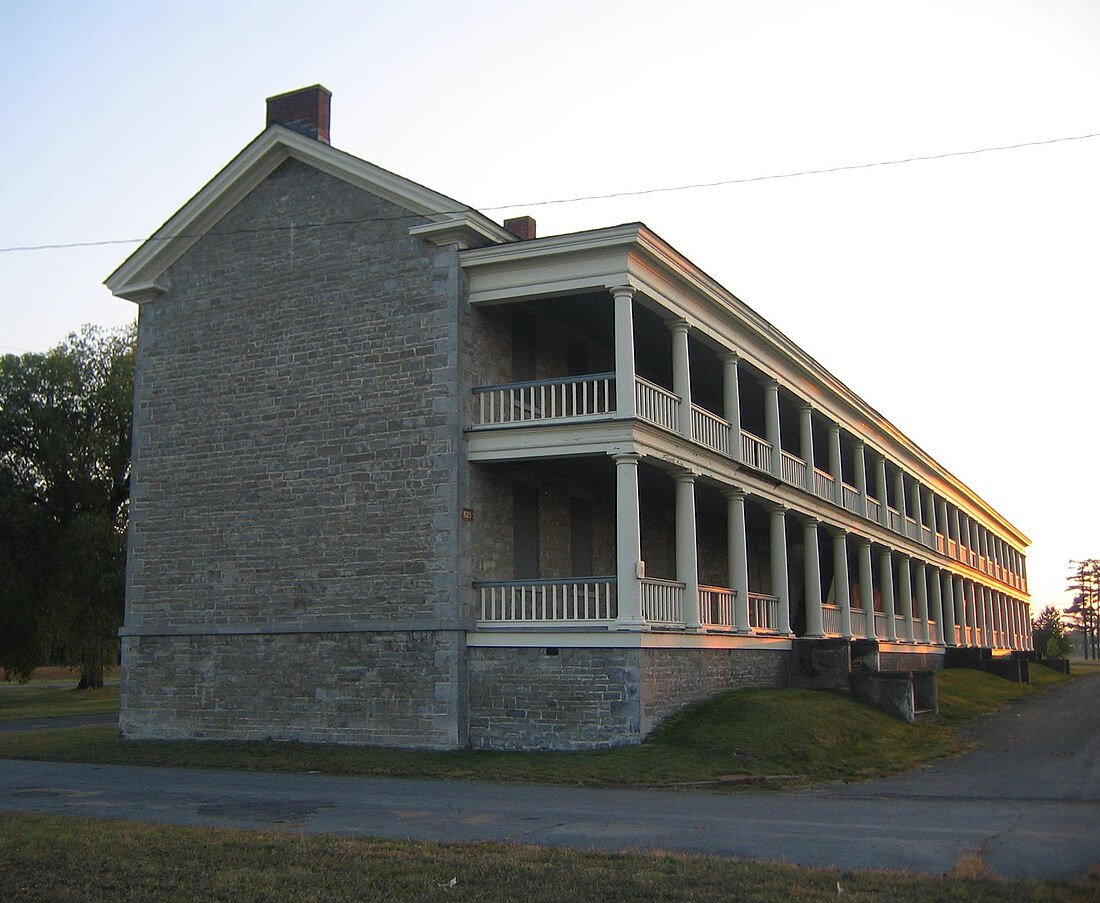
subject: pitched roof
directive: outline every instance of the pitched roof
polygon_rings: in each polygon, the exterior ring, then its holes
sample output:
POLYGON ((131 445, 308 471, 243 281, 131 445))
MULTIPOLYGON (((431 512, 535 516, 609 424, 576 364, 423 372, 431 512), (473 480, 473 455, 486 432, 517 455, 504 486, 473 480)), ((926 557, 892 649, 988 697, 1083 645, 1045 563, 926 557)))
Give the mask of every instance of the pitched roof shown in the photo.
POLYGON ((152 300, 168 288, 164 274, 179 258, 284 161, 295 159, 429 219, 432 223, 417 227, 418 232, 437 241, 454 242, 465 248, 516 241, 517 237, 478 211, 419 184, 280 125, 271 125, 248 145, 153 234, 104 281, 113 294, 137 302, 152 300))

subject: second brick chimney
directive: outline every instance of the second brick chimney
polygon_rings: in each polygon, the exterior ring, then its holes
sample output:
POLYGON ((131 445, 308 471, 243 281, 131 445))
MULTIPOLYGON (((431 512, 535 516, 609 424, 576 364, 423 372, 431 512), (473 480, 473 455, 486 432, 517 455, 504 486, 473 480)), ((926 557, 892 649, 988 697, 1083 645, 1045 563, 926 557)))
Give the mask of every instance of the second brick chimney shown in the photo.
POLYGON ((267 126, 279 124, 326 144, 330 143, 329 129, 331 92, 319 84, 267 98, 267 126))
POLYGON ((523 216, 504 220, 503 225, 504 229, 524 240, 534 239, 536 236, 536 222, 531 216, 523 216))

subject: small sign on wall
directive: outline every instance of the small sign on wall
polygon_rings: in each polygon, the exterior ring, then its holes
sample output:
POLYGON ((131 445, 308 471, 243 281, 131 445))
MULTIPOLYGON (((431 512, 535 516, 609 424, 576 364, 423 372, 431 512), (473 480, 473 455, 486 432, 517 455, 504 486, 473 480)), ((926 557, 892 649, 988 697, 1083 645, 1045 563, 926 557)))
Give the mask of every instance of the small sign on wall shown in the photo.
POLYGON ((474 512, 472 508, 465 507, 461 509, 461 517, 462 521, 467 522, 472 522, 474 519, 474 512))

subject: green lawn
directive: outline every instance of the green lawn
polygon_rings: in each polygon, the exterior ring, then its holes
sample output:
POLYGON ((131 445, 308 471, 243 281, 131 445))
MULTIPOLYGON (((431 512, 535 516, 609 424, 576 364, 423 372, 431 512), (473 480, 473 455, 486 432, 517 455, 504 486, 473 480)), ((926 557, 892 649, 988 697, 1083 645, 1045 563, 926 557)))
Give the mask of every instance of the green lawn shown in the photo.
POLYGON ((662 853, 606 853, 497 844, 445 844, 143 825, 48 816, 7 814, 0 819, 0 899, 38 901, 154 900, 191 902, 195 900, 334 901, 488 901, 521 900, 525 903, 575 901, 787 901, 791 903, 821 903, 835 900, 982 903, 1000 901, 1067 903, 1097 899, 1100 883, 1006 882, 981 876, 964 861, 954 875, 944 878, 883 871, 818 870, 743 860, 662 853))
POLYGON ((45 688, 34 685, 0 685, 0 722, 29 718, 41 718, 118 712, 119 692, 117 687, 106 687, 96 690, 75 690, 70 687, 45 688))
POLYGON ((379 775, 608 786, 664 786, 708 784, 725 788, 765 785, 787 787, 840 779, 862 779, 903 770, 958 749, 949 728, 934 724, 911 725, 838 694, 798 690, 772 689, 727 692, 695 705, 670 718, 641 745, 599 751, 515 753, 464 750, 436 752, 278 742, 123 741, 112 726, 0 733, 0 757, 105 763, 213 767, 355 775, 379 775))
MULTIPOLYGON (((941 721, 910 725, 840 694, 788 689, 729 691, 692 706, 669 719, 640 745, 599 751, 514 753, 465 750, 438 752, 282 742, 170 741, 124 741, 111 725, 41 731, 0 732, 0 758, 245 769, 252 770, 566 784, 613 787, 695 786, 729 790, 757 787, 791 788, 839 780, 863 780, 909 769, 960 750, 950 725, 999 707, 1068 678, 1035 665, 1031 685, 1018 685, 976 670, 952 669, 939 674, 941 721)), ((0 691, 0 719, 115 710, 117 690, 85 691, 6 688, 0 691)))

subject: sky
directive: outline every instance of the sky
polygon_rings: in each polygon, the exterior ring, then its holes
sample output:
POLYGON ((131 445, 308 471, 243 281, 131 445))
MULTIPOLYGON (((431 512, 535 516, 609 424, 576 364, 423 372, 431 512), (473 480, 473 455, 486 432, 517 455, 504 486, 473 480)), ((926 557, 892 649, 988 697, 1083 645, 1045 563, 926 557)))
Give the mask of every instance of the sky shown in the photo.
POLYGON ((1096 408, 1100 346, 1100 136, 1100 110, 1100 4, 1086 0, 894 0, 558 1, 405 2, 28 2, 0 0, 0 73, 8 134, 0 152, 0 353, 46 350, 83 324, 122 325, 137 315, 133 304, 110 296, 102 280, 147 237, 264 127, 265 97, 319 82, 332 91, 332 144, 484 211, 495 219, 531 214, 541 236, 641 220, 785 333, 1031 538, 1028 561, 1033 610, 1071 601, 1064 591, 1068 560, 1100 556, 1100 419, 1096 408), (782 178, 736 181, 1065 138, 1029 147, 782 178), (118 244, 38 250, 8 248, 105 241, 118 244), (613 199, 544 203, 612 193, 613 199))

